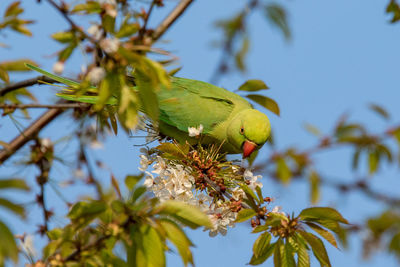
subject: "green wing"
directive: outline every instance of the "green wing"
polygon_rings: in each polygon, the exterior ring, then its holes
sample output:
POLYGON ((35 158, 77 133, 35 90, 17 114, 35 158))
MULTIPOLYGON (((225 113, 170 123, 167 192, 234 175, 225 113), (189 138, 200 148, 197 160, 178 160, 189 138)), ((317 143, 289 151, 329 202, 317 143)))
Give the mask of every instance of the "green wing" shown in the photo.
POLYGON ((203 132, 208 133, 218 124, 226 121, 237 106, 243 106, 250 107, 249 103, 239 96, 224 89, 204 82, 182 78, 172 77, 172 88, 160 90, 157 94, 159 102, 160 114, 160 121, 175 127, 182 131, 187 132, 189 127, 196 127, 202 124, 204 128, 203 132))

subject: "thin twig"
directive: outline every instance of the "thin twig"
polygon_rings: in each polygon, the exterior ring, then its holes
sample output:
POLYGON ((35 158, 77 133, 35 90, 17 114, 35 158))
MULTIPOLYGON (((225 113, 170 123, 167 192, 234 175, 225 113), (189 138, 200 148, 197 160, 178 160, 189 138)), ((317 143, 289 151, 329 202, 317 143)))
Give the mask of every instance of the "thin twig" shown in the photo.
POLYGON ((152 36, 153 41, 157 41, 166 31, 183 13, 190 4, 192 4, 193 0, 182 0, 171 12, 159 25, 155 30, 152 36))
POLYGON ((80 103, 61 103, 59 104, 0 104, 0 109, 22 109, 31 108, 60 109, 79 108, 86 108, 87 106, 86 104, 80 103))
POLYGON ((81 144, 80 147, 80 154, 81 160, 85 163, 88 173, 89 177, 87 181, 87 183, 92 184, 95 186, 99 199, 102 199, 103 197, 103 193, 101 185, 95 177, 93 168, 92 167, 89 161, 88 156, 86 152, 85 148, 83 144, 81 144))
POLYGON ((10 92, 26 87, 31 86, 37 84, 41 85, 42 84, 41 81, 47 83, 54 83, 58 82, 54 80, 45 76, 38 76, 38 77, 30 79, 29 79, 19 82, 6 86, 0 89, 0 97, 5 95, 10 92))
MULTIPOLYGON (((228 36, 224 42, 221 56, 216 68, 210 79, 210 82, 214 84, 218 83, 218 81, 222 74, 226 73, 229 69, 229 59, 233 57, 233 52, 234 54, 233 48, 234 42, 236 38, 236 35, 231 35, 233 36, 228 36)), ((248 5, 242 12, 242 15, 245 16, 249 14, 253 11, 258 7, 258 0, 252 0, 248 5)), ((242 26, 243 28, 242 32, 244 32, 246 26, 244 18, 242 26)))
MULTIPOLYGON (((64 112, 64 109, 50 109, 29 126, 7 146, 7 150, 0 150, 0 165, 24 145, 29 141, 48 124, 54 119, 64 112)), ((153 41, 158 40, 166 31, 186 9, 194 0, 182 0, 176 7, 159 25, 152 36, 153 41)), ((77 26, 62 9, 52 0, 48 0, 50 4, 57 8, 64 17, 71 25, 74 28, 82 32, 89 40, 94 41, 77 26)))
POLYGON ((97 41, 91 36, 87 34, 70 18, 68 14, 68 10, 57 4, 52 0, 48 0, 46 1, 59 11, 61 15, 65 18, 70 25, 72 29, 74 29, 78 31, 93 44, 97 44, 97 41))
POLYGON ((31 124, 19 135, 12 140, 8 145, 6 149, 0 150, 0 165, 29 141, 35 137, 39 131, 43 129, 46 125, 52 121, 57 117, 64 112, 64 109, 51 109, 46 112, 40 117, 31 124))
POLYGON ((333 179, 335 178, 329 179, 324 179, 320 177, 320 180, 323 184, 334 187, 338 190, 342 192, 346 192, 352 190, 357 190, 374 199, 379 200, 389 205, 394 206, 400 206, 400 198, 393 197, 383 193, 374 191, 371 188, 366 181, 366 179, 361 179, 355 182, 351 183, 344 183, 336 182, 334 181, 339 179, 333 179))
POLYGON ((144 38, 142 37, 144 37, 147 30, 147 25, 151 14, 154 7, 155 3, 156 0, 153 0, 150 6, 148 12, 147 10, 146 16, 144 20, 144 23, 139 32, 139 38, 142 39, 144 38))

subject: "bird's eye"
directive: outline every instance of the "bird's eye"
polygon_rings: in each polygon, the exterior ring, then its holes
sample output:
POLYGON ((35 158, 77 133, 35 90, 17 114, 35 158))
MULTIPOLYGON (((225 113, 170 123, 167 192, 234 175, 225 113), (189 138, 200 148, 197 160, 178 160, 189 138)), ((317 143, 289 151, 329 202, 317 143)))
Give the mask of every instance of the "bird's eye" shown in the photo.
POLYGON ((240 133, 243 134, 244 134, 244 130, 243 125, 240 129, 240 133))

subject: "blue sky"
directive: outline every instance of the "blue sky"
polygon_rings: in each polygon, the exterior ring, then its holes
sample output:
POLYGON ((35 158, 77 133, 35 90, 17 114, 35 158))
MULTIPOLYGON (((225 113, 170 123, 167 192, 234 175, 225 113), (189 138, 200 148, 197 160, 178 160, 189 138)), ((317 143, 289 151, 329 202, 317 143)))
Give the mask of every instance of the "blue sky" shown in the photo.
MULTIPOLYGON (((251 30, 251 47, 247 63, 248 71, 245 75, 234 73, 221 79, 218 85, 233 90, 249 78, 263 79, 272 89, 266 93, 280 104, 281 117, 267 113, 271 120, 278 147, 283 148, 293 145, 303 148, 316 144, 315 138, 304 130, 304 123, 308 122, 320 128, 322 132, 329 133, 338 117, 348 111, 351 119, 364 122, 370 130, 379 132, 389 125, 366 108, 369 103, 377 103, 385 106, 392 116, 390 125, 400 120, 398 83, 400 55, 400 25, 388 24, 389 18, 384 12, 387 1, 343 0, 332 1, 310 0, 306 1, 281 1, 289 10, 289 20, 293 37, 291 42, 286 42, 278 30, 267 23, 261 12, 253 14, 249 23, 251 30)), ((212 47, 212 41, 219 39, 221 32, 215 30, 214 23, 217 19, 230 17, 241 8, 244 1, 222 0, 218 1, 205 0, 195 2, 162 39, 169 43, 160 42, 158 46, 168 49, 178 56, 183 67, 180 76, 209 82, 221 53, 212 47)), ((10 34, 0 37, 0 41, 9 43, 13 49, 0 49, 0 60, 30 57, 49 70, 57 59, 50 56, 61 47, 49 39, 50 33, 68 27, 60 16, 45 3, 39 5, 34 1, 22 1, 27 11, 26 17, 38 20, 31 28, 34 34, 33 39, 10 34)), ((201 231, 187 231, 195 244, 194 255, 196 266, 243 266, 250 260, 252 243, 257 236, 249 234, 250 226, 238 225, 224 237, 211 238, 201 231)), ((116 137, 109 136, 102 150, 90 151, 91 159, 102 159, 120 180, 128 173, 137 173, 139 148, 132 146, 139 141, 122 134, 116 137)), ((355 222, 379 212, 384 206, 379 203, 371 203, 363 195, 355 193, 351 196, 342 196, 328 188, 323 190, 321 205, 335 206, 348 219, 355 222)), ((281 205, 286 212, 297 212, 310 205, 308 198, 308 186, 304 183, 296 182, 287 187, 279 185, 264 177, 264 194, 276 198, 275 205, 281 205)), ((327 245, 333 266, 399 266, 393 257, 379 252, 368 261, 362 261, 360 242, 362 233, 351 239, 349 249, 339 251, 327 245)), ((350 149, 338 149, 332 152, 321 154, 315 161, 319 169, 329 176, 349 182, 362 172, 354 174, 349 167, 350 149)), ((399 184, 396 170, 384 167, 372 182, 381 191, 398 195, 399 184)), ((14 230, 20 229, 32 233, 41 219, 40 211, 33 205, 28 205, 31 225, 21 225, 15 218, 7 217, 14 230)), ((61 138, 74 124, 70 121, 65 121, 47 128, 41 137, 61 138)), ((0 140, 8 140, 18 132, 14 125, 3 117, 0 121, 0 140)), ((54 99, 54 90, 42 87, 35 87, 34 91, 44 103, 54 99)), ((79 72, 81 61, 76 55, 66 66, 65 75, 70 76, 79 72)), ((68 170, 59 164, 53 174, 60 181, 69 177, 68 170)), ((65 143, 58 151, 67 159, 72 159, 74 155, 69 150, 75 143, 65 143)), ((35 169, 28 169, 16 175, 27 179, 34 186, 35 169)), ((65 210, 65 206, 52 192, 48 197, 56 210, 65 210)), ((83 187, 82 191, 62 189, 69 199, 89 192, 83 187)), ((0 167, 1 178, 15 172, 10 163, 0 167)), ((168 258, 168 266, 182 266, 179 257, 171 254, 168 258)), ((162 11, 149 21, 154 26, 166 13, 162 11)), ((26 203, 33 202, 34 192, 28 196, 18 197, 26 203)), ((109 181, 108 171, 98 172, 99 177, 109 181)), ((0 1, 0 13, 12 1, 0 1)), ((271 151, 266 147, 261 152, 260 162, 271 151)), ((61 224, 64 220, 60 214, 53 222, 53 226, 61 224)), ((272 261, 268 261, 264 266, 272 266, 272 261)), ((318 266, 318 262, 313 262, 313 266, 318 266)), ((172 0, 169 5, 177 2, 172 0)))

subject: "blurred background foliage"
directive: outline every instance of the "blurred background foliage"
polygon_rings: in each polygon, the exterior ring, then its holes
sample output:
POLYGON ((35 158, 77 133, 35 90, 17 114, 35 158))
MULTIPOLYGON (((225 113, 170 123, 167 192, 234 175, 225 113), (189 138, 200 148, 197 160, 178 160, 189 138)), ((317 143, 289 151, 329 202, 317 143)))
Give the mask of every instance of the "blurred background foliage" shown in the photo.
MULTIPOLYGON (((140 2, 139 7, 126 0, 82 1, 63 1, 43 0, 36 3, 48 2, 68 24, 66 28, 52 34, 51 38, 60 44, 60 51, 53 51, 58 56, 52 72, 62 74, 65 64, 73 54, 80 53, 88 60, 74 80, 65 80, 66 87, 59 85, 64 90, 73 89, 76 96, 99 94, 99 100, 93 105, 81 105, 61 100, 45 105, 28 89, 35 84, 54 84, 54 80, 40 76, 24 80, 18 78, 30 70, 24 64, 39 65, 31 59, 23 58, 0 62, 0 102, 3 118, 10 118, 21 133, 17 138, 11 141, 0 138, 0 163, 4 163, 29 142, 29 153, 22 154, 15 164, 16 170, 34 166, 38 172, 35 184, 29 185, 20 177, 0 177, 0 207, 23 220, 27 207, 3 193, 14 190, 23 191, 35 189, 37 199, 31 200, 42 209, 43 221, 36 232, 48 239, 41 256, 34 255, 22 228, 13 234, 6 219, 0 218, 0 266, 10 262, 28 262, 33 266, 76 266, 83 262, 96 266, 165 266, 165 254, 172 242, 185 265, 194 263, 190 249, 193 245, 182 229, 185 225, 193 229, 211 224, 204 214, 184 204, 175 202, 159 203, 147 193, 145 187, 140 185, 141 175, 127 175, 123 188, 111 174, 111 189, 104 190, 102 183, 96 179, 95 168, 104 169, 107 164, 99 161, 92 164, 87 155, 87 146, 99 144, 111 131, 117 135, 119 126, 129 134, 142 123, 141 111, 145 111, 152 123, 157 124, 158 109, 155 95, 160 86, 169 87, 168 75, 175 75, 180 69, 172 52, 159 48, 157 42, 193 1, 182 0, 177 4, 157 0, 140 2), (54 190, 62 199, 62 195, 49 178, 56 162, 68 165, 75 178, 80 177, 86 185, 78 184, 76 179, 64 182, 69 186, 90 186, 95 194, 84 196, 85 200, 67 203, 70 209, 64 211, 69 221, 61 228, 50 227, 54 212, 48 207, 51 202, 46 196, 46 190, 54 190), (67 139, 76 139, 76 162, 68 164, 55 151, 64 141, 41 138, 40 132, 48 124, 55 123, 57 117, 65 113, 75 121, 77 126, 67 139), (170 14, 158 25, 149 24, 150 15, 169 5, 174 6, 170 14), (20 124, 21 116, 34 121, 27 132, 20 124), (43 116, 31 115, 32 108, 50 108, 43 116), (119 255, 114 250, 125 251, 127 255, 119 255), (129 89, 134 85, 138 85, 138 92, 129 89)), ((308 123, 304 128, 315 136, 315 145, 307 148, 290 147, 285 149, 275 147, 274 136, 269 141, 270 153, 266 162, 255 162, 252 169, 287 186, 300 179, 309 185, 309 197, 312 204, 318 204, 322 197, 321 188, 325 186, 334 188, 340 194, 362 193, 372 202, 380 202, 384 205, 381 213, 364 221, 353 222, 344 228, 338 226, 349 223, 336 211, 304 209, 297 217, 271 214, 263 225, 254 225, 253 232, 261 233, 254 244, 250 264, 260 264, 273 255, 275 266, 309 266, 310 261, 307 250, 311 249, 322 266, 331 266, 322 241, 315 235, 305 232, 304 228, 313 230, 334 246, 338 246, 332 232, 346 247, 345 228, 349 235, 363 231, 363 257, 370 257, 380 248, 400 258, 400 196, 384 194, 369 183, 384 166, 398 166, 400 162, 400 126, 395 123, 384 128, 369 130, 361 122, 351 121, 345 113, 327 133, 308 123), (348 167, 362 174, 346 183, 333 181, 316 163, 320 153, 327 153, 339 147, 350 148, 352 159, 348 167), (278 238, 271 244, 271 235, 278 238), (297 227, 300 222, 305 228, 297 227)), ((276 28, 285 40, 290 41, 292 36, 285 2, 258 1, 252 0, 243 2, 243 9, 227 18, 223 18, 214 24, 222 37, 214 42, 221 55, 210 82, 217 83, 225 74, 247 71, 246 61, 252 42, 250 17, 257 11, 265 17, 266 26, 276 28)), ((31 36, 35 34, 29 26, 41 17, 27 18, 22 1, 11 1, 1 11, 0 34, 8 37, 1 40, 0 47, 4 52, 9 45, 7 40, 16 34, 31 36)), ((262 81, 253 79, 245 82, 237 90, 254 103, 279 116, 279 105, 266 93, 269 86, 262 81)), ((400 21, 400 6, 396 0, 391 0, 385 5, 390 24, 400 21)), ((259 218, 260 206, 240 211, 237 222, 259 218)), ((389 124, 390 115, 383 106, 372 104, 370 110, 389 124)), ((248 191, 248 198, 262 202, 264 198, 248 191)))

